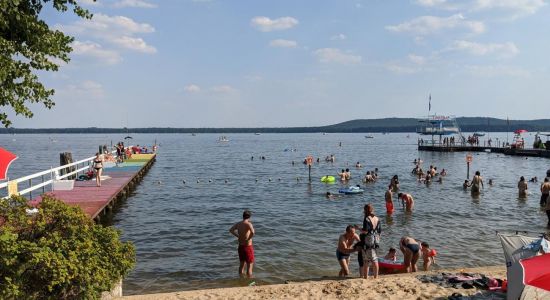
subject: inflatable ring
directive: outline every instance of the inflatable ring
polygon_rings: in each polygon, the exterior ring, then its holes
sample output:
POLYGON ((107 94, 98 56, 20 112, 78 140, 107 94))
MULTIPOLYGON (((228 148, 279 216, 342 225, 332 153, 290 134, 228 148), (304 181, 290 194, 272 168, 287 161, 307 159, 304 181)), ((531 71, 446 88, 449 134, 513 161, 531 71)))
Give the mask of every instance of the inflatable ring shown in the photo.
POLYGON ((378 261, 379 267, 384 268, 396 270, 404 269, 405 267, 404 262, 401 260, 396 261, 384 259, 385 258, 378 258, 378 261))
POLYGON ((335 182, 335 177, 333 176, 324 176, 322 177, 321 177, 320 181, 323 182, 327 183, 334 182, 335 182))

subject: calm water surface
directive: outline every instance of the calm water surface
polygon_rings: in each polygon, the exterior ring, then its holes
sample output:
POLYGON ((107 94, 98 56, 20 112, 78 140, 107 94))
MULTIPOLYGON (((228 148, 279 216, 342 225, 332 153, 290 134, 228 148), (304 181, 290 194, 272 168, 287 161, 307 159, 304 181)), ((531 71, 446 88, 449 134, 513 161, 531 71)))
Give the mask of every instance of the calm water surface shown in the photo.
MULTIPOLYGON (((409 235, 429 243, 439 252, 438 267, 457 267, 493 265, 503 261, 501 247, 495 235, 495 230, 526 230, 540 232, 545 231, 546 217, 538 207, 539 195, 538 184, 529 184, 530 194, 526 200, 517 199, 517 185, 519 176, 544 178, 550 159, 511 157, 490 153, 475 153, 471 172, 479 170, 486 180, 492 178, 496 184, 487 187, 476 200, 460 187, 466 175, 465 153, 434 153, 416 151, 416 134, 374 134, 375 139, 366 139, 363 134, 313 134, 229 134, 230 143, 218 143, 216 134, 180 134, 134 135, 133 144, 151 145, 156 140, 161 144, 157 161, 130 198, 123 203, 109 221, 123 232, 123 238, 134 243, 137 250, 137 264, 124 283, 125 294, 134 294, 243 285, 247 282, 236 279, 238 263, 236 240, 228 231, 232 224, 240 220, 244 209, 252 209, 256 235, 254 241, 256 256, 255 271, 258 283, 277 283, 285 281, 336 275, 339 267, 334 254, 338 237, 348 224, 362 224, 362 205, 372 202, 382 221, 382 237, 381 254, 391 247, 397 247, 400 236, 409 235), (361 174, 379 167, 379 182, 365 186, 365 194, 346 196, 330 202, 323 197, 328 190, 336 194, 341 184, 325 185, 318 178, 327 174, 335 175, 341 168, 351 168, 353 177, 351 184, 360 183, 361 174), (394 173, 400 176, 401 191, 411 193, 417 201, 413 215, 405 214, 396 202, 396 213, 386 217, 384 202, 384 189, 394 173), (410 173, 413 167, 412 161, 419 156, 424 162, 424 170, 432 164, 449 172, 442 183, 420 184, 410 173), (307 168, 300 163, 307 154, 321 158, 321 163, 313 165, 311 186, 307 182, 307 168), (324 162, 323 158, 332 153, 337 158, 334 164, 324 162), (353 167, 358 160, 365 167, 359 171, 353 167)), ((0 135, 1 145, 21 156, 12 166, 8 176, 14 178, 57 166, 60 152, 71 151, 75 160, 93 156, 99 144, 115 143, 124 136, 114 135, 0 135)), ((491 134, 493 139, 506 140, 506 134, 491 134)), ((352 255, 352 271, 357 274, 356 258, 352 255)), ((532 144, 532 136, 527 136, 526 143, 532 144)))

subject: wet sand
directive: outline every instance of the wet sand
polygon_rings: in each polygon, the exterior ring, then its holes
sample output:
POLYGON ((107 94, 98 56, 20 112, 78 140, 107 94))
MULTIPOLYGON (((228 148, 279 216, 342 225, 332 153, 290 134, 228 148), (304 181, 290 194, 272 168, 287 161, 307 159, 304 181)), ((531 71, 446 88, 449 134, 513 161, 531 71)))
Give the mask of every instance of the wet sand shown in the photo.
POLYGON ((452 273, 465 272, 483 274, 489 277, 506 279, 506 266, 495 266, 487 267, 447 270, 440 270, 428 272, 419 272, 411 274, 384 275, 375 280, 371 279, 367 280, 357 278, 341 280, 328 280, 297 282, 293 282, 286 284, 199 290, 157 294, 127 296, 122 298, 128 300, 146 300, 159 299, 163 300, 184 299, 359 299, 393 299, 397 300, 416 299, 446 299, 454 293, 459 293, 464 296, 477 294, 476 299, 492 299, 502 299, 503 294, 486 295, 484 291, 476 289, 469 289, 445 287, 435 283, 424 283, 416 277, 423 275, 437 275, 443 272, 452 273))

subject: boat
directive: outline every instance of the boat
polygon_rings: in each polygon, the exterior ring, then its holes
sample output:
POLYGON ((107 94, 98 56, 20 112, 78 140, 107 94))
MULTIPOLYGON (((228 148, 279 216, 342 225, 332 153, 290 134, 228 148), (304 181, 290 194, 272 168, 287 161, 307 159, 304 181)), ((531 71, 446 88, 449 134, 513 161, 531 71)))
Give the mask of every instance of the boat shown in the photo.
POLYGON ((370 139, 374 138, 374 136, 370 135, 366 135, 365 138, 370 139))
POLYGON ((255 135, 261 135, 261 133, 255 133, 255 135))
POLYGON ((440 135, 438 136, 447 135, 460 134, 460 129, 454 116, 434 115, 429 115, 429 116, 421 118, 419 120, 420 125, 417 127, 416 132, 421 135, 440 135))
POLYGON ((190 134, 193 136, 196 136, 196 134, 194 133, 190 134))
POLYGON ((225 136, 220 136, 218 140, 218 142, 229 142, 229 139, 225 136))
POLYGON ((485 136, 485 133, 474 132, 473 135, 475 137, 481 137, 485 136))

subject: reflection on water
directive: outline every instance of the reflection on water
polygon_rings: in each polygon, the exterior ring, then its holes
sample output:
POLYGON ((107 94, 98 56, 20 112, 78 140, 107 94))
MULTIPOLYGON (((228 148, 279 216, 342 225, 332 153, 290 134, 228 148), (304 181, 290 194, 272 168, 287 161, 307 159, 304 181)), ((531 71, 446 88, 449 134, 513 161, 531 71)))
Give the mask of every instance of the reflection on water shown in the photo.
MULTIPOLYGON (((475 154, 470 172, 480 171, 485 180, 493 179, 494 186, 486 185, 480 195, 474 197, 462 188, 466 173, 465 153, 417 152, 414 138, 406 138, 406 134, 375 135, 375 139, 365 139, 363 134, 233 134, 228 143, 217 143, 218 135, 201 134, 194 136, 184 134, 136 135, 133 141, 137 144, 152 144, 155 139, 161 143, 159 158, 132 196, 124 202, 113 216, 112 223, 123 231, 123 238, 134 242, 137 249, 137 266, 124 282, 125 293, 132 294, 191 289, 247 285, 250 281, 237 279, 238 261, 235 238, 228 233, 230 226, 241 218, 243 209, 253 210, 252 221, 258 234, 254 239, 256 258, 255 273, 258 284, 336 275, 339 269, 334 253, 338 236, 348 224, 362 224, 362 206, 372 202, 382 222, 381 252, 385 253, 389 247, 397 247, 400 236, 409 235, 428 243, 439 252, 437 267, 464 267, 490 265, 503 262, 502 251, 495 235, 495 230, 518 230, 545 231, 546 217, 538 206, 538 184, 528 183, 531 194, 525 199, 518 199, 517 182, 520 176, 543 178, 550 164, 549 159, 512 157, 487 153, 475 154), (324 184, 318 179, 327 174, 334 175, 343 168, 350 168, 352 175, 351 186, 360 183, 361 174, 379 167, 379 181, 365 186, 365 193, 328 200, 324 196, 327 191, 336 194, 342 183, 324 184), (401 191, 414 195, 415 211, 407 215, 394 194, 395 213, 391 216, 385 214, 384 194, 391 177, 396 174, 400 175, 401 191), (411 173, 414 158, 422 158, 424 170, 432 164, 448 172, 442 183, 421 184, 411 173), (312 184, 307 183, 308 170, 301 162, 309 154, 322 159, 312 167, 312 184), (337 160, 333 163, 324 162, 323 158, 333 153, 337 160), (364 166, 361 170, 354 167, 358 160, 364 166)), ((15 142, 8 136, 0 136, 2 145, 20 156, 9 171, 11 179, 55 166, 60 152, 71 151, 76 159, 91 156, 100 144, 115 143, 124 136, 110 135, 57 135, 53 144, 48 136, 18 135, 15 142)), ((352 258, 352 272, 357 273, 357 263, 352 258)), ((506 134, 490 135, 504 139, 506 134)))

